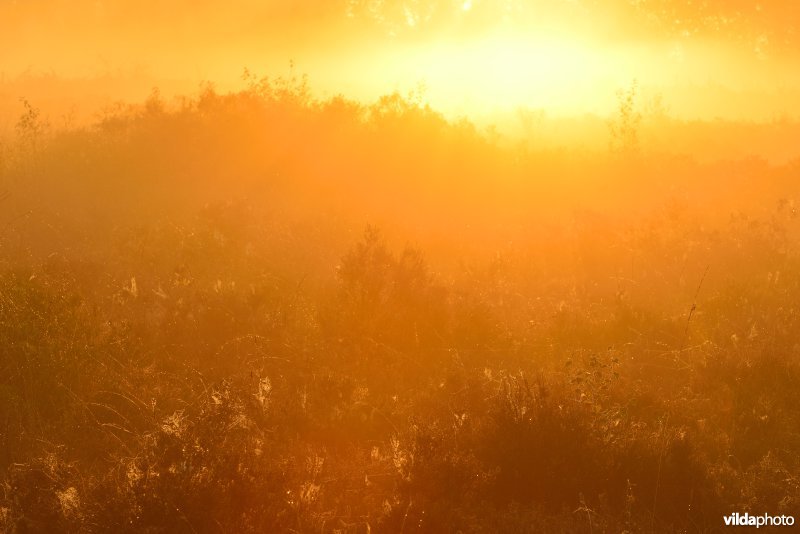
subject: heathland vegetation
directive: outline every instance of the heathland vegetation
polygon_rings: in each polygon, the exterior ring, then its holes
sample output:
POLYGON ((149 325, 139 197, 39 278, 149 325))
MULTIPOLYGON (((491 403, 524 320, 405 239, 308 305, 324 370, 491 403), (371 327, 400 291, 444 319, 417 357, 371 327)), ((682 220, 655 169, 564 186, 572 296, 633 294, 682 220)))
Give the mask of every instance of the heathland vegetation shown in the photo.
POLYGON ((54 126, 28 101, 0 144, 0 532, 713 532, 729 513, 800 514, 800 226, 795 203, 800 193, 800 164, 739 157, 713 161, 648 149, 633 94, 624 93, 611 150, 556 149, 504 142, 465 121, 447 120, 413 96, 389 95, 369 106, 343 98, 315 99, 302 78, 259 79, 248 74, 245 90, 222 94, 206 86, 195 96, 172 101, 155 92, 145 103, 109 108, 90 124, 54 126))

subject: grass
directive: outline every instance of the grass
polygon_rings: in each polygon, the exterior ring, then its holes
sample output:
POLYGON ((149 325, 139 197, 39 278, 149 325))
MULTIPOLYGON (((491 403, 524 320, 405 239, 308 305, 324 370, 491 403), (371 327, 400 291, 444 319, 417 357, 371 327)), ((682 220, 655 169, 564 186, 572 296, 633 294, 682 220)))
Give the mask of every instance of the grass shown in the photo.
POLYGON ((110 112, 91 126, 53 131, 28 103, 18 138, 3 145, 0 248, 0 532, 715 532, 729 513, 796 514, 800 510, 797 309, 800 286, 798 223, 792 206, 797 168, 742 164, 733 189, 728 167, 639 152, 634 162, 613 154, 531 152, 500 146, 465 123, 451 124, 417 102, 394 95, 370 107, 343 100, 311 101, 303 80, 251 80, 248 90, 223 96, 207 89, 195 98, 171 106, 155 94, 144 104, 110 112))

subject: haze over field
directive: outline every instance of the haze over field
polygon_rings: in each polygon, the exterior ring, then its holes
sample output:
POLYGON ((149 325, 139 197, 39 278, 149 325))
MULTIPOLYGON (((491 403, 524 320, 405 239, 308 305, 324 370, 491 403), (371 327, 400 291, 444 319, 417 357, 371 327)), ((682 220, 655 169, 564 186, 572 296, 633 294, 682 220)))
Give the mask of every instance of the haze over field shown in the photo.
POLYGON ((800 11, 795 1, 699 0, 434 0, 176 1, 0 0, 0 533, 519 533, 711 533, 745 514, 789 526, 800 514, 800 11))
POLYGON ((583 1, 579 0, 416 0, 250 1, 150 2, 86 0, 24 2, 5 0, 0 5, 0 45, 6 52, 0 58, 0 70, 9 81, 26 72, 97 81, 95 91, 110 98, 138 96, 155 84, 169 90, 192 91, 200 81, 212 81, 222 89, 237 88, 243 68, 265 73, 284 71, 290 59, 311 76, 317 93, 371 100, 395 90, 406 92, 423 83, 430 105, 449 114, 483 115, 521 105, 559 115, 607 114, 614 108, 614 91, 637 78, 648 97, 659 93, 677 118, 768 120, 786 115, 796 117, 800 111, 800 39, 797 6, 791 2, 656 0, 583 1))

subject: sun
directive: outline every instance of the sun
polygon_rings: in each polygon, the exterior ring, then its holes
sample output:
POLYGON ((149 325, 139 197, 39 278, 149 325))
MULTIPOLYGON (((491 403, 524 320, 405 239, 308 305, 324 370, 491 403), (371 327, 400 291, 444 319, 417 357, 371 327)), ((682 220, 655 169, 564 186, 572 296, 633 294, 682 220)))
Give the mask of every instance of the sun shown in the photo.
POLYGON ((546 108, 553 111, 564 111, 601 107, 613 92, 613 78, 618 71, 618 60, 611 51, 598 49, 566 36, 495 35, 464 42, 425 47, 408 59, 429 89, 429 97, 433 104, 456 105, 460 102, 467 112, 469 107, 485 107, 501 103, 546 108))

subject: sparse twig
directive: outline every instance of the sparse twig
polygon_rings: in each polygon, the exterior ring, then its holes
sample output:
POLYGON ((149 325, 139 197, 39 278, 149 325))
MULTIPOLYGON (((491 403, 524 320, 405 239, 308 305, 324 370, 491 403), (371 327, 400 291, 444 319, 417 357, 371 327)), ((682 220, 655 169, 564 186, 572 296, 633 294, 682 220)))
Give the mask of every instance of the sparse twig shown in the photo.
POLYGON ((403 520, 401 525, 400 534, 403 534, 405 529, 406 524, 410 510, 412 506, 413 502, 410 498, 404 514, 403 520))
POLYGON ((704 281, 708 272, 710 268, 708 264, 700 280, 694 296, 690 311, 689 312, 684 332, 684 334, 678 354, 682 352, 688 338, 688 334, 691 318, 692 320, 693 315, 697 308, 697 300, 704 281))

